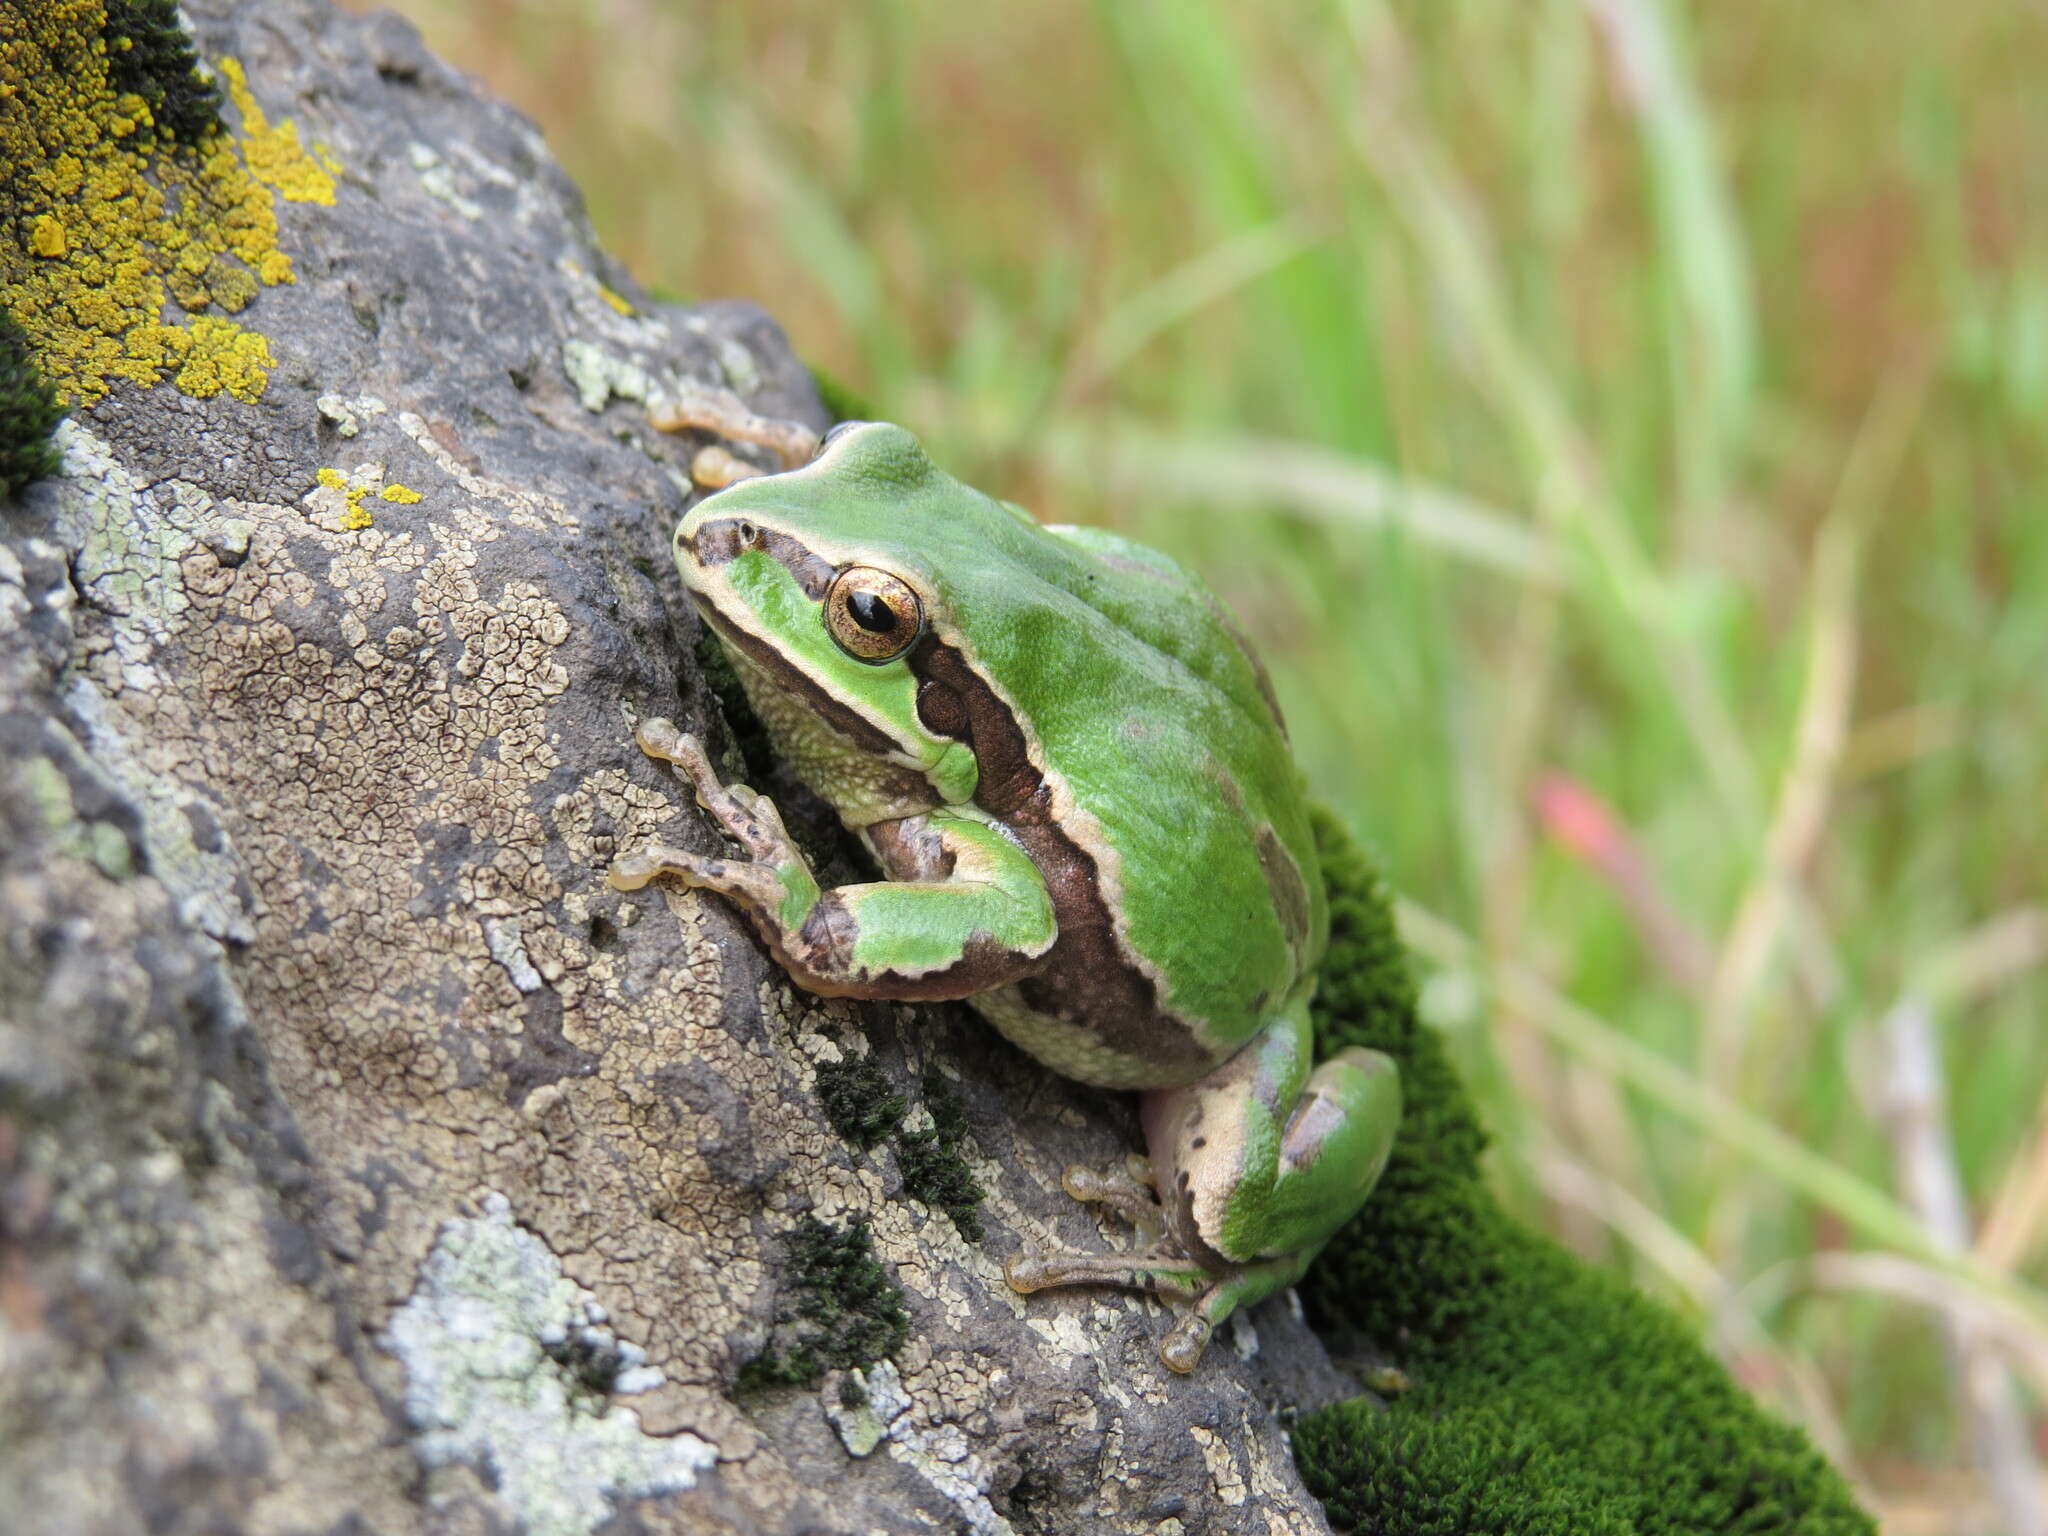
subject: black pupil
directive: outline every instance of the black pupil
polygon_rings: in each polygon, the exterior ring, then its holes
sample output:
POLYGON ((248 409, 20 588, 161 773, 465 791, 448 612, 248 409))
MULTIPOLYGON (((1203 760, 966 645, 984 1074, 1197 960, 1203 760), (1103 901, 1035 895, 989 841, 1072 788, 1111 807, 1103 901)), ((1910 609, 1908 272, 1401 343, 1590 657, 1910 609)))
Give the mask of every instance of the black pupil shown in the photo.
POLYGON ((887 634, 896 627, 896 616, 883 600, 872 592, 856 591, 849 596, 848 607, 856 623, 868 631, 879 634, 887 634))

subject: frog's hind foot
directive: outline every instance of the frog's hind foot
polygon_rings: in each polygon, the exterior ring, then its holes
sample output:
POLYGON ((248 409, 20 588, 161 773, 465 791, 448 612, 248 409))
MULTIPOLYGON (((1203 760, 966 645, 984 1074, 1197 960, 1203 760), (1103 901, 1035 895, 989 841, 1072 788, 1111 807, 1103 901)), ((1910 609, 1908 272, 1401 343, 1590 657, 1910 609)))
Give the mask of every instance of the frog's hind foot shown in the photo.
POLYGON ((1025 1293, 1074 1285, 1111 1285, 1156 1296, 1180 1315, 1158 1348, 1162 1362, 1179 1375, 1195 1371, 1216 1328, 1236 1310, 1292 1280, 1299 1272, 1299 1264, 1279 1263, 1255 1266, 1221 1275, 1165 1246, 1127 1254, 1091 1255, 1066 1253, 1036 1258, 1014 1255, 1005 1265, 1005 1278, 1013 1289, 1025 1293))
POLYGON ((1153 1187, 1150 1160, 1133 1154, 1122 1168, 1101 1171, 1077 1164, 1069 1166, 1063 1173, 1062 1187, 1071 1198, 1084 1203, 1105 1206, 1119 1214, 1148 1240, 1155 1241, 1164 1233, 1165 1215, 1153 1187))

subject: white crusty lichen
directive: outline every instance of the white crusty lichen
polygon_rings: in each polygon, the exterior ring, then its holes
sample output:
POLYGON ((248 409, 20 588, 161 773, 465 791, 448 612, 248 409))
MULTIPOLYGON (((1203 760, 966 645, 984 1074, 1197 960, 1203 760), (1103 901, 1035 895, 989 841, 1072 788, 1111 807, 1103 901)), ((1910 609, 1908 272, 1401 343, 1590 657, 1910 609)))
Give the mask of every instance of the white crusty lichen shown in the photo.
POLYGON ((634 361, 619 356, 592 342, 572 337, 562 343, 562 360, 564 372, 576 389, 581 404, 588 412, 602 411, 613 397, 645 403, 654 387, 647 371, 634 361))
POLYGON ((992 1506, 985 1493, 986 1471, 957 1424, 924 1425, 913 1411, 913 1401, 894 1363, 884 1361, 827 1380, 821 1402, 851 1456, 866 1457, 885 1442, 892 1457, 914 1471, 954 1507, 972 1536, 1016 1536, 1015 1528, 992 1506))
POLYGON ((405 1402, 416 1452, 429 1468, 464 1463, 482 1472, 529 1536, 583 1536, 611 1516, 621 1501, 689 1489, 717 1457, 716 1447, 688 1432, 660 1438, 644 1432, 637 1413, 611 1399, 659 1386, 662 1379, 635 1346, 612 1333, 593 1295, 566 1277, 557 1258, 539 1239, 513 1222, 508 1200, 493 1192, 483 1198, 481 1217, 452 1219, 442 1226, 411 1297, 396 1315, 383 1341, 406 1371, 405 1402))
POLYGON ((410 160, 424 191, 452 208, 464 218, 473 221, 483 218, 485 209, 459 191, 453 171, 432 146, 415 141, 408 146, 410 160))

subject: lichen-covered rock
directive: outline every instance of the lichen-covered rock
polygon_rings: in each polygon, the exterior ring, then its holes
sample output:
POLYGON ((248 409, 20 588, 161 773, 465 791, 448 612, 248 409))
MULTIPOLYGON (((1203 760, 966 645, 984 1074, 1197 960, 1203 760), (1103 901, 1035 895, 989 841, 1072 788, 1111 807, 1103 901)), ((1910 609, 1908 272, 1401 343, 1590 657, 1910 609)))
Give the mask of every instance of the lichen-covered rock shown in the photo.
MULTIPOLYGON (((651 306, 606 259, 531 126, 476 95, 392 17, 356 19, 315 0, 187 0, 198 49, 218 94, 142 74, 119 35, 167 6, 0 2, 10 217, 0 220, 0 295, 73 414, 55 433, 63 470, 8 502, 0 545, 0 1495, 9 1531, 1321 1531, 1276 1415, 1351 1392, 1282 1298, 1232 1328, 1190 1380, 1161 1370, 1155 1304, 1112 1293, 1016 1297, 999 1266, 1018 1247, 1121 1243, 1060 1192, 1059 1170, 1136 1147, 1131 1105, 1051 1078, 959 1011, 827 1003, 793 992, 724 907, 681 889, 621 896, 601 879, 611 852, 656 834, 710 848, 715 834, 630 743, 632 718, 657 711, 721 734, 666 553, 693 446, 647 429, 641 401, 690 383, 732 389, 760 412, 825 424, 811 382, 771 323, 745 305, 651 306)), ((184 68, 161 30, 148 33, 150 69, 184 68)))

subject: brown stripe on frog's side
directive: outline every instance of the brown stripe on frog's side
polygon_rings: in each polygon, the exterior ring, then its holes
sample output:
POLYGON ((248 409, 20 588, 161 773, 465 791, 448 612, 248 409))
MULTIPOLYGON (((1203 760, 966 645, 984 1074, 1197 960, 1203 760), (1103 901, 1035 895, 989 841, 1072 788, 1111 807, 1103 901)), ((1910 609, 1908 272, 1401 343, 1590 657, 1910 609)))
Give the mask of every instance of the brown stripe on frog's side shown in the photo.
POLYGON ((1027 739, 1013 712, 955 647, 929 634, 909 653, 909 666, 919 681, 918 712, 927 729, 971 745, 978 767, 977 805, 1000 820, 1027 852, 1045 879, 1058 925, 1058 936, 1040 972, 1021 979, 1016 991, 1029 1008, 1085 1029, 1118 1054, 1157 1064, 1161 1081, 1197 1076, 1216 1059, 1187 1023, 1160 1008, 1156 983, 1125 952, 1099 888, 1099 861, 1055 818, 1052 788, 1030 757, 1027 739))
POLYGON ((1308 967, 1312 923, 1312 898, 1305 880, 1293 856, 1269 823, 1259 827, 1255 842, 1258 860, 1294 960, 1297 976, 1308 967))

